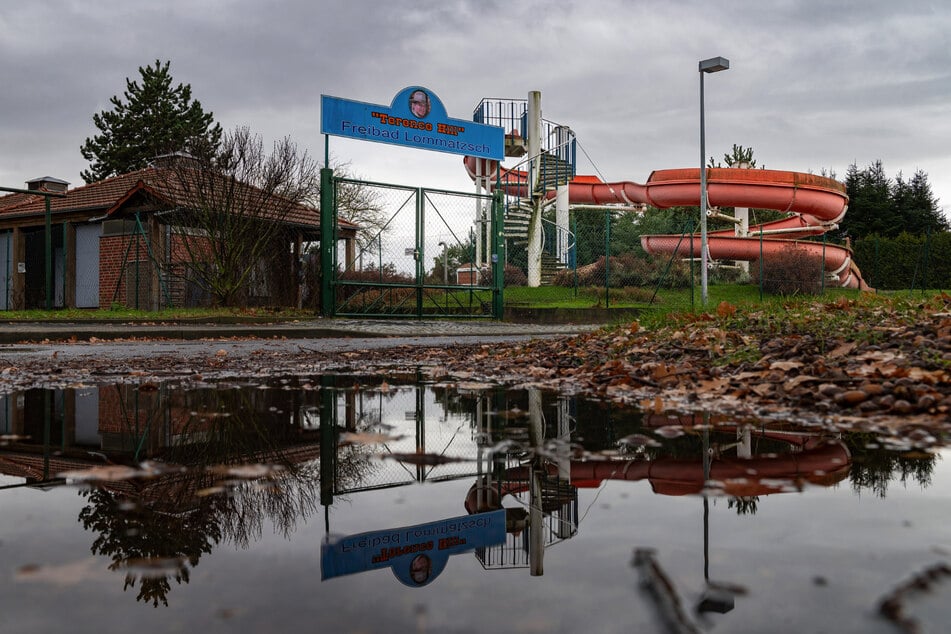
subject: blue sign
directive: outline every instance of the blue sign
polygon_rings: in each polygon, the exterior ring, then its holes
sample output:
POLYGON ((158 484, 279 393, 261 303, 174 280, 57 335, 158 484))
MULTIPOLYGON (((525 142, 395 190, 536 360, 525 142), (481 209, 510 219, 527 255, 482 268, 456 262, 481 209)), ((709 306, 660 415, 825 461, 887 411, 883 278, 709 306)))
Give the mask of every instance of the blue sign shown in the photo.
POLYGON ((441 101, 431 90, 417 86, 412 86, 399 91, 389 107, 321 95, 321 132, 325 134, 498 160, 504 160, 504 130, 500 127, 482 124, 467 120, 449 118, 441 101))
POLYGON ((321 547, 321 566, 322 580, 388 567, 403 584, 412 587, 419 587, 429 584, 443 571, 450 556, 505 542, 506 511, 502 510, 464 516, 418 525, 370 532, 327 540, 321 547))

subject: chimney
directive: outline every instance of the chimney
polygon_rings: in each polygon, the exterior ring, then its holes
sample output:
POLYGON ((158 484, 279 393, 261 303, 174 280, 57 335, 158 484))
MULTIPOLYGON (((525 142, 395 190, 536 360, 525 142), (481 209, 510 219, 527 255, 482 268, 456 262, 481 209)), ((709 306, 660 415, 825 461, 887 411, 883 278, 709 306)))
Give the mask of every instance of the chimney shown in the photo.
POLYGON ((56 193, 66 193, 68 188, 69 182, 49 176, 44 176, 27 181, 27 188, 31 191, 42 191, 56 193))
POLYGON ((158 156, 152 159, 149 163, 149 167, 156 168, 172 168, 182 163, 188 163, 197 164, 197 159, 192 155, 186 152, 179 151, 158 156))

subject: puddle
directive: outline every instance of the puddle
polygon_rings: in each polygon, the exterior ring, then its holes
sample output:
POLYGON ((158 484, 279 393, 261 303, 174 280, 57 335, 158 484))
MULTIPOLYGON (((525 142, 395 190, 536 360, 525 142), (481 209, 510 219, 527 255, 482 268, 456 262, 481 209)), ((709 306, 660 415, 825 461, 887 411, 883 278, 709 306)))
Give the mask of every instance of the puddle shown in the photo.
POLYGON ((950 472, 943 438, 924 433, 900 440, 883 432, 844 433, 771 421, 742 421, 712 414, 676 415, 530 390, 508 390, 481 383, 416 383, 413 377, 318 376, 309 378, 90 385, 0 394, 0 611, 17 632, 57 631, 79 621, 98 631, 131 621, 144 631, 178 631, 185 620, 204 631, 288 630, 318 623, 334 631, 679 632, 845 631, 853 632, 940 631, 951 593, 950 472))

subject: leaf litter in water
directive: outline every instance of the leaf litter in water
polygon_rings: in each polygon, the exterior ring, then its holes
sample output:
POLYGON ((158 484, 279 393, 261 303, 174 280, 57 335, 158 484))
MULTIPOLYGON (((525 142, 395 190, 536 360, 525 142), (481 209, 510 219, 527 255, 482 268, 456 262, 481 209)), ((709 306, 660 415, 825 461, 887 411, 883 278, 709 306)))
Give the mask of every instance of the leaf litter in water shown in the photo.
POLYGON ((380 459, 392 459, 404 463, 420 466, 434 466, 452 463, 466 462, 470 462, 472 459, 446 456, 430 453, 392 453, 388 454, 377 454, 380 459))
POLYGON ((659 447, 662 445, 658 441, 643 434, 639 434, 635 433, 627 436, 617 441, 618 448, 623 451, 642 446, 651 447, 659 447))
POLYGON ((390 442, 395 442, 403 439, 405 435, 390 435, 382 433, 366 432, 345 432, 340 434, 339 439, 341 444, 380 444, 390 442))
POLYGON ((142 463, 137 467, 122 465, 103 465, 81 470, 73 470, 60 473, 58 477, 64 478, 68 483, 87 482, 110 482, 127 480, 139 478, 151 478, 171 472, 178 472, 184 469, 159 463, 148 461, 142 463))
POLYGON ((284 467, 280 465, 256 463, 258 464, 230 465, 219 465, 207 467, 207 470, 213 473, 230 477, 249 480, 271 477, 283 471, 284 467))
POLYGON ((160 557, 134 558, 125 560, 124 567, 128 572, 131 572, 145 578, 161 578, 184 570, 186 562, 186 558, 182 556, 174 556, 172 557, 160 557))
POLYGON ((17 570, 15 577, 17 581, 22 581, 44 583, 60 586, 71 586, 106 577, 99 560, 92 558, 62 564, 54 565, 46 565, 30 564, 22 566, 17 570))
POLYGON ((664 438, 671 439, 683 436, 685 432, 682 426, 678 425, 665 425, 654 430, 654 433, 664 438))

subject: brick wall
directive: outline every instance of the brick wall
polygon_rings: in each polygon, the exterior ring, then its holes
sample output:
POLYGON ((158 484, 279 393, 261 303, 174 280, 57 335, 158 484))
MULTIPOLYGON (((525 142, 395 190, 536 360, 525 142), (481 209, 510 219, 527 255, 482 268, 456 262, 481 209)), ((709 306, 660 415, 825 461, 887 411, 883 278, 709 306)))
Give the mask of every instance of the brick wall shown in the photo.
POLYGON ((100 238, 99 255, 99 277, 100 281, 99 296, 99 308, 108 308, 115 302, 122 305, 135 306, 135 288, 127 288, 126 269, 138 261, 140 278, 139 301, 140 308, 148 308, 148 295, 143 293, 148 287, 154 266, 150 259, 145 237, 139 235, 119 235, 100 238))

